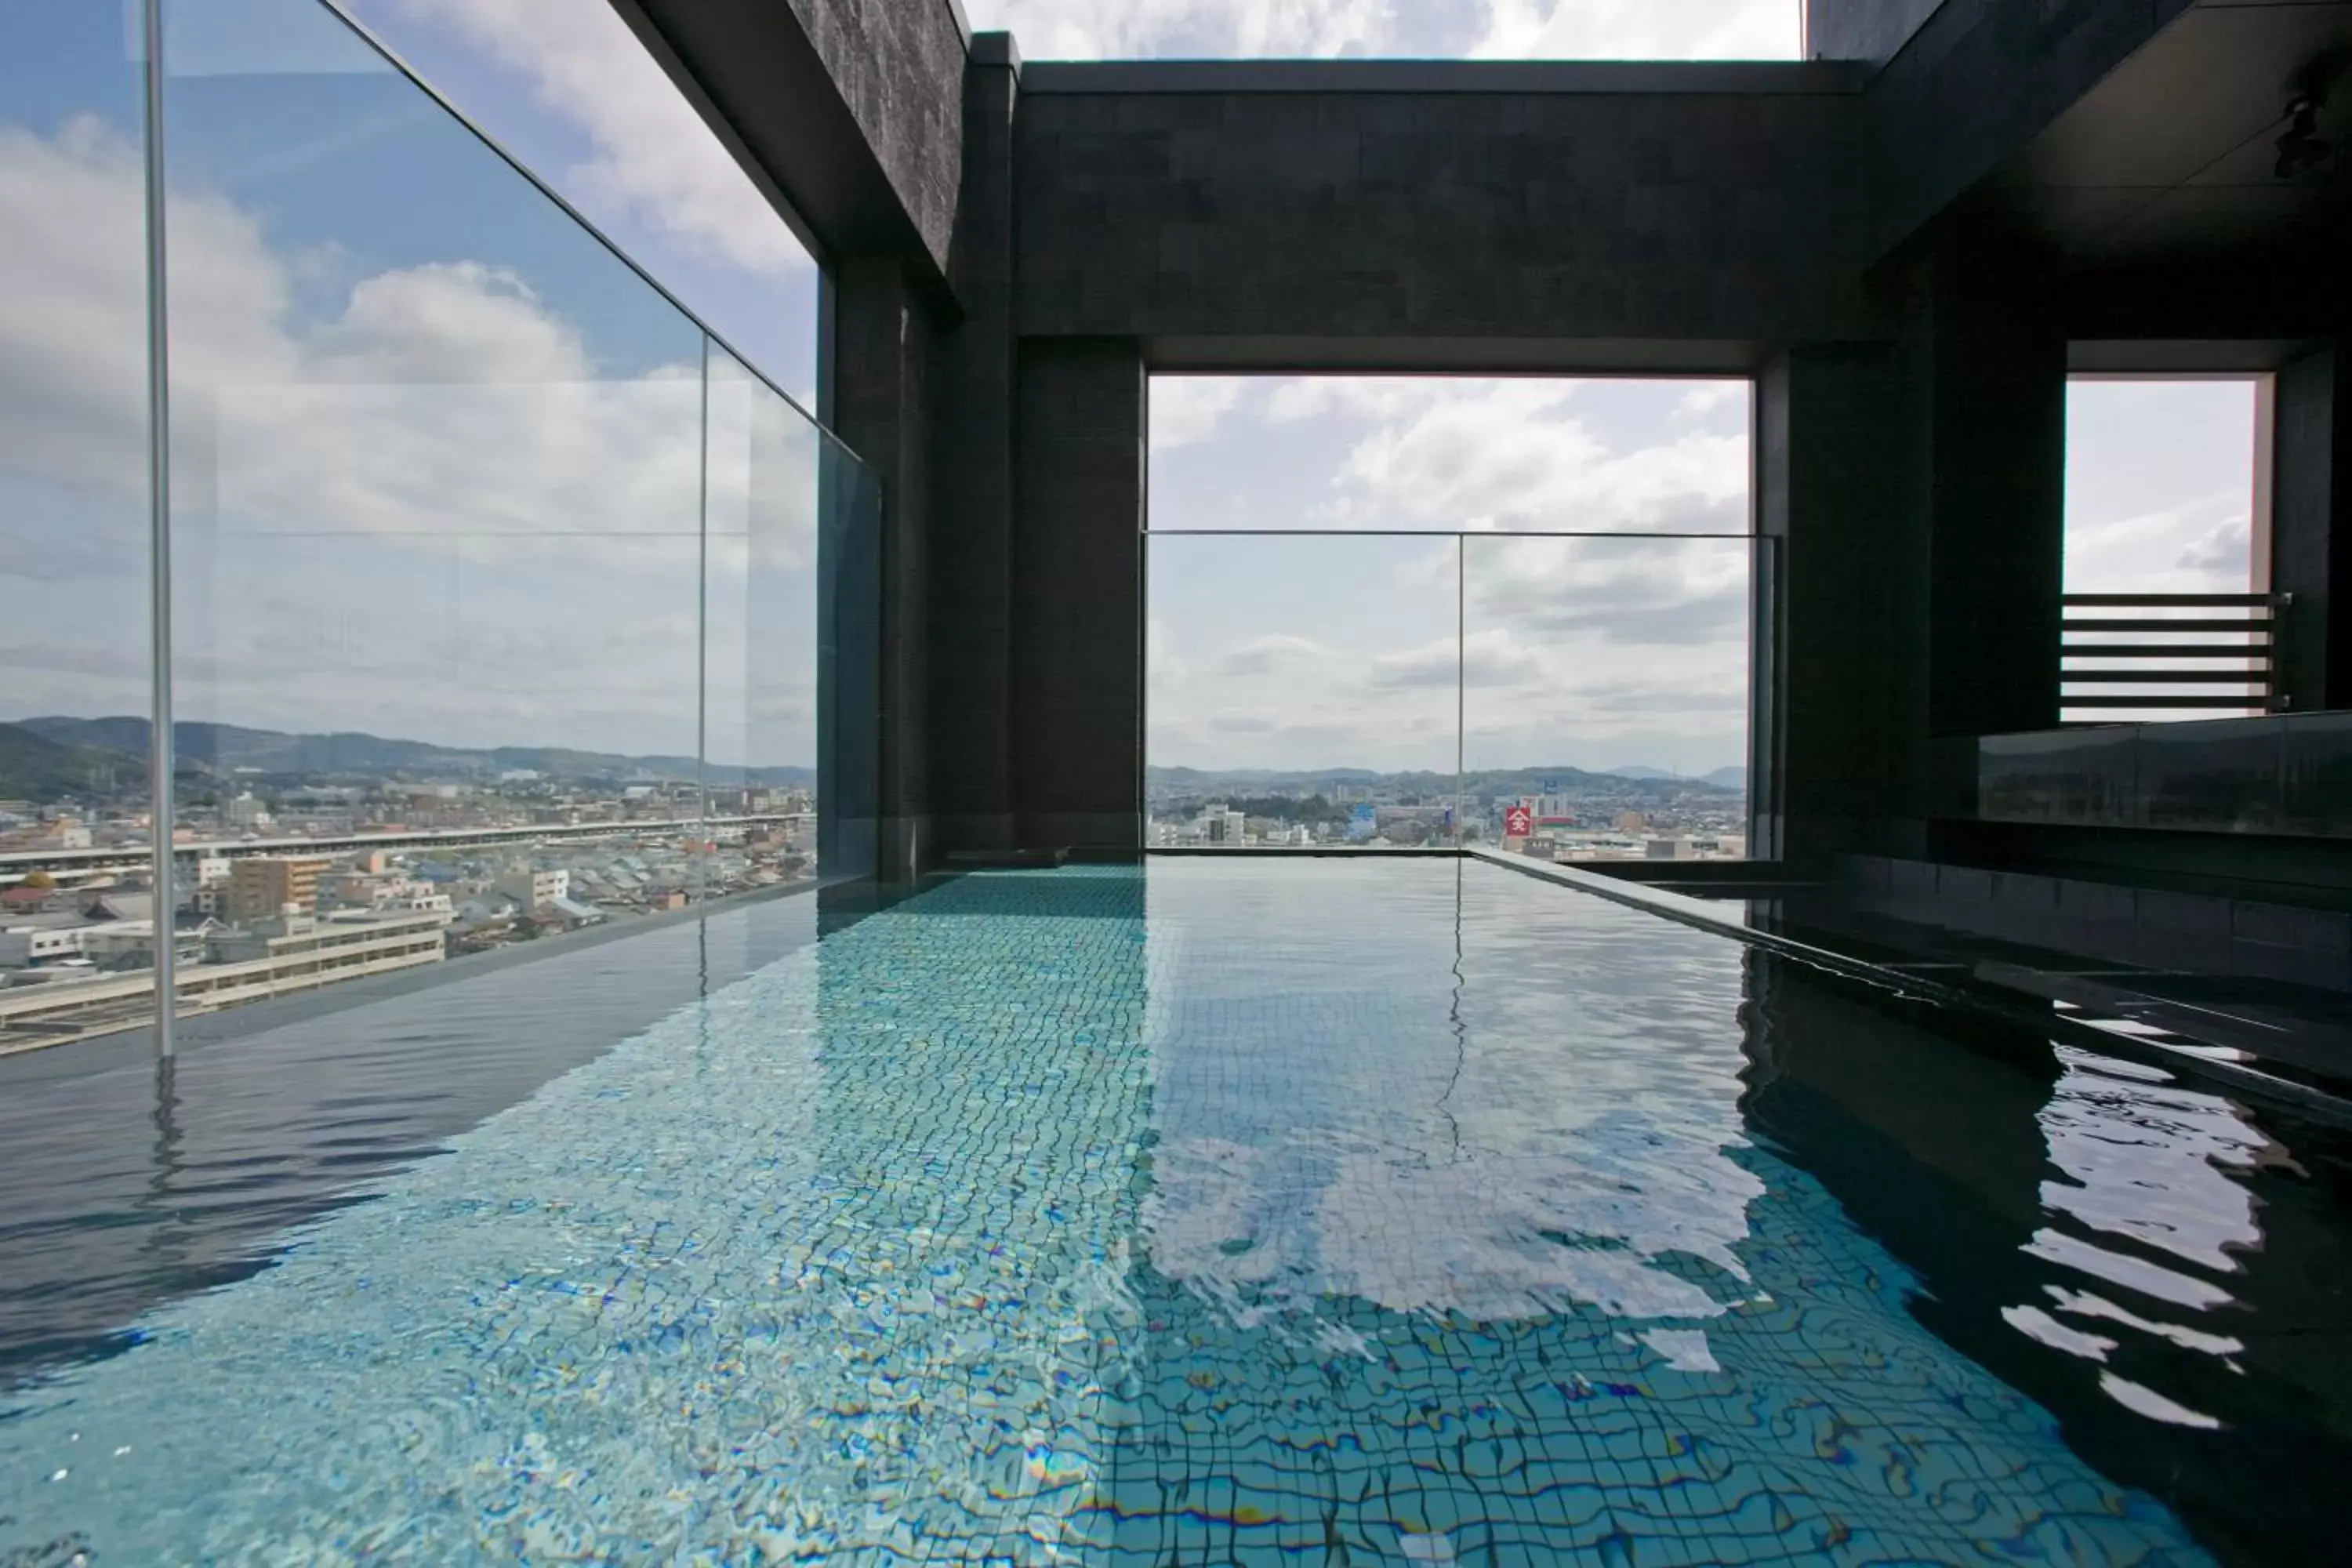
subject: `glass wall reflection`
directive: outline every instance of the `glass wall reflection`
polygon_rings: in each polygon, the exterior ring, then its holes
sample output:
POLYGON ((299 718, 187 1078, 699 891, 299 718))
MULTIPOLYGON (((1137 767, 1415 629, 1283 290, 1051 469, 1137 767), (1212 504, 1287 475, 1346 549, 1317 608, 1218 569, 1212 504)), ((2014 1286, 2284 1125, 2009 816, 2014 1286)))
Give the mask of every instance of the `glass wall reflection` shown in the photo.
POLYGON ((160 0, 162 121, 150 135, 141 7, 30 0, 0 16, 0 1040, 35 1048, 129 1029, 150 1019, 157 954, 174 954, 182 1016, 540 943, 816 879, 822 765, 848 809, 826 875, 871 872, 873 716, 875 636, 877 580, 878 491, 854 458, 320 0, 160 0), (151 883, 152 665, 147 332, 152 280, 169 302, 174 878, 160 896, 151 883), (149 142, 159 146, 167 195, 168 275, 151 280, 145 208, 149 142))
POLYGON ((167 163, 176 200, 203 222, 174 220, 169 279, 173 307, 174 698, 183 733, 177 813, 203 940, 182 954, 182 995, 194 1006, 415 966, 688 905, 694 892, 698 782, 703 332, 328 11, 305 0, 183 7, 167 45, 167 163))
POLYGON ((705 734, 705 789, 710 818, 709 890, 716 896, 809 878, 816 873, 817 649, 821 436, 793 406, 722 348, 712 346, 709 362, 705 734))
POLYGON ((14 0, 0 8, 0 1055, 147 1025, 152 1014, 149 736, 153 704, 149 630, 149 448, 143 74, 121 6, 79 0, 14 0))

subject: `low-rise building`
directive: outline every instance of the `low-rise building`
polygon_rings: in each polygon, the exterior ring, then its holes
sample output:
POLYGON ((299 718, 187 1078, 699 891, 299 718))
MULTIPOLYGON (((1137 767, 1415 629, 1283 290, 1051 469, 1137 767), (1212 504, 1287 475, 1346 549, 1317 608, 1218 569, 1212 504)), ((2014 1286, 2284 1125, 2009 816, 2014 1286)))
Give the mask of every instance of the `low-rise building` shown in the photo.
POLYGON ((283 857, 255 857, 233 862, 225 910, 227 919, 242 923, 278 918, 290 906, 299 913, 316 910, 320 881, 334 863, 326 858, 283 857))
POLYGON ((571 880, 570 872, 564 869, 553 869, 524 864, 516 864, 501 868, 493 884, 497 892, 534 911, 568 897, 571 880))

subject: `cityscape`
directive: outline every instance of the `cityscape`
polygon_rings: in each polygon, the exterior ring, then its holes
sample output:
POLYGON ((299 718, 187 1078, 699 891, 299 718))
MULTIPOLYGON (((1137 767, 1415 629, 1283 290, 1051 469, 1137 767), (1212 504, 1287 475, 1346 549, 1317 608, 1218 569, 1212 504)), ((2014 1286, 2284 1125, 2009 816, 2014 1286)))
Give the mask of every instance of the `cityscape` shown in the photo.
MULTIPOLYGON (((170 908, 158 909, 143 720, 46 718, 0 724, 0 1056, 46 1048, 143 1026, 152 1015, 152 969, 168 942, 181 1016, 525 946, 816 878, 814 774, 807 768, 709 768, 690 757, 644 757, 541 748, 463 749, 359 734, 302 735, 210 724, 182 724, 170 908)), ((1148 845, 1157 849, 1385 849, 1481 845, 1551 862, 1744 860, 1748 781, 1736 766, 1696 778, 1639 766, 1601 773, 1564 766, 1448 774, 1336 768, 1310 772, 1147 770, 1148 845)))
POLYGON ((1559 862, 1744 860, 1747 857, 1747 781, 1744 768, 1728 767, 1697 778, 1640 766, 1599 773, 1563 766, 1451 773, 1373 772, 1342 768, 1310 772, 1206 772, 1185 768, 1150 768, 1147 773, 1148 842, 1153 848, 1402 848, 1446 847, 1458 841, 1559 862))
POLYGON ((537 942, 813 879, 816 875, 814 775, 808 769, 698 768, 695 760, 542 750, 468 751, 356 734, 314 736, 192 723, 174 728, 180 753, 171 907, 157 907, 144 720, 37 719, 0 725, 0 1057, 142 1027, 152 1016, 152 971, 168 941, 182 1017, 537 942))

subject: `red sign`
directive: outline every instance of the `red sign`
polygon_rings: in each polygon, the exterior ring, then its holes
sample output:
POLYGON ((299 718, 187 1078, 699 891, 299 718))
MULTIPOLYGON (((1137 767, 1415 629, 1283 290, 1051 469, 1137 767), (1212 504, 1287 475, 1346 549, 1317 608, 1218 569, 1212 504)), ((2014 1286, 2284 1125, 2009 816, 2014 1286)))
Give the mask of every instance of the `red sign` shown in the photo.
POLYGON ((1527 837, 1532 836, 1533 814, 1530 808, 1524 805, 1517 805, 1507 808, 1505 815, 1506 836, 1511 837, 1527 837))

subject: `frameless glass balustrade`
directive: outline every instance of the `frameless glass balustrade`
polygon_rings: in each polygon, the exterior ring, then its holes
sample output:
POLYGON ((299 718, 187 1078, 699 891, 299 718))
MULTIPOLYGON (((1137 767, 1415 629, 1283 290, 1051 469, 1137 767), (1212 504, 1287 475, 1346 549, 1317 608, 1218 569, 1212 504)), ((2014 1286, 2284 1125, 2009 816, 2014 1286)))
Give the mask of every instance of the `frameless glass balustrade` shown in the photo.
POLYGON ((871 873, 873 723, 831 699, 872 693, 875 648, 878 489, 850 454, 575 216, 320 0, 163 0, 116 8, 35 0, 0 16, 0 206, 10 213, 0 392, 14 408, 0 437, 0 658, 10 668, 0 723, 0 1049, 114 1034, 149 1020, 159 953, 171 955, 179 1017, 614 929, 730 897, 871 873), (167 658, 157 670, 149 513, 151 300, 168 326, 167 658), (157 857, 149 801, 161 710, 173 715, 168 856, 157 857), (151 266, 150 184, 162 195, 163 272, 151 266), (151 16, 163 44, 152 81, 143 41, 151 16))

